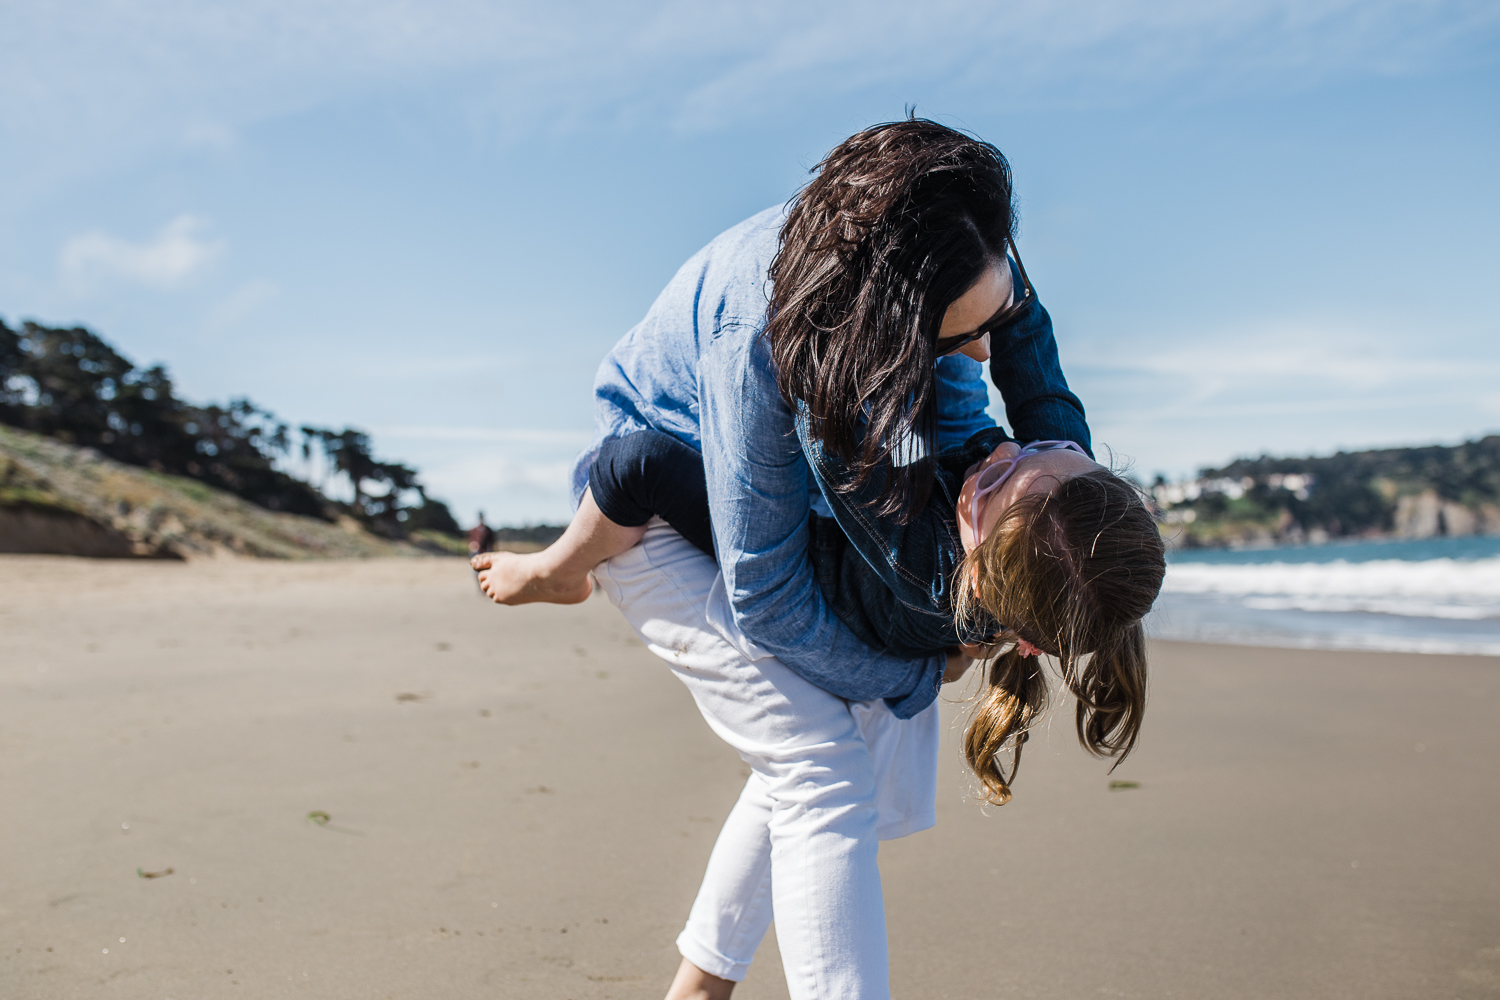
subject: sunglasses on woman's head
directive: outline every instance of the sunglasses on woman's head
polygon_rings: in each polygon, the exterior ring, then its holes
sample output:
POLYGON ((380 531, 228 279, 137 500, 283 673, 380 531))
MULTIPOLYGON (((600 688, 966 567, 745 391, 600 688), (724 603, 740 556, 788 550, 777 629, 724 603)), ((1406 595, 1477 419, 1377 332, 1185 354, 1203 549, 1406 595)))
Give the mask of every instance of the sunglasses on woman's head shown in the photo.
POLYGON ((935 356, 946 356, 977 340, 1015 320, 1036 298, 1033 286, 1030 282, 1018 253, 1012 245, 1010 259, 1014 261, 1021 279, 1022 289, 1021 296, 1006 304, 976 330, 967 334, 937 339, 935 346, 935 356))

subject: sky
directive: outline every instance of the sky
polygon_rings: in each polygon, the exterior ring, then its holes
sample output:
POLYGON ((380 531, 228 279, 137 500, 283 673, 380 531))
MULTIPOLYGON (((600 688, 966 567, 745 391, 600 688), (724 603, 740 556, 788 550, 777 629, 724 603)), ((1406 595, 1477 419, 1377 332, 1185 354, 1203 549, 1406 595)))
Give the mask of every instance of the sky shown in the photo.
POLYGON ((1012 162, 1022 222, 1017 246, 1054 324, 1066 374, 1087 407, 1095 441, 1138 476, 1175 478, 1243 456, 1457 441, 1500 431, 1500 9, 1492 0, 1107 0, 929 3, 505 2, 501 0, 245 0, 239 3, 0 0, 0 318, 90 327, 138 363, 164 362, 187 398, 205 403, 246 395, 290 422, 366 429, 380 458, 410 463, 465 524, 482 508, 491 524, 560 523, 570 514, 565 471, 590 434, 592 372, 686 258, 723 229, 794 194, 824 153, 852 131, 916 111, 994 142, 1012 162))

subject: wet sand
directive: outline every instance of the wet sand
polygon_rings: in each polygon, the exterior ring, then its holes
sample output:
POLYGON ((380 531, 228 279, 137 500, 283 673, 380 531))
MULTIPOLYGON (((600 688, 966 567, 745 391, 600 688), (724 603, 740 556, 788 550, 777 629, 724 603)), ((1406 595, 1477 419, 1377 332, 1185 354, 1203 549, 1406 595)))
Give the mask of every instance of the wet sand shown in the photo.
MULTIPOLYGON (((660 998, 678 960, 673 945, 715 835, 747 771, 708 731, 685 692, 601 598, 576 607, 496 608, 479 599, 463 563, 439 559, 335 563, 207 562, 180 564, 0 556, 0 997, 381 997, 660 998)), ((1305 652, 1161 643, 1154 648, 1151 706, 1140 751, 1112 775, 1075 745, 1068 705, 1030 742, 1011 806, 979 808, 956 750, 963 705, 944 706, 952 727, 942 766, 938 828, 881 847, 896 997, 1500 998, 1500 659, 1305 652)), ((738 998, 785 997, 774 941, 767 941, 738 998)))

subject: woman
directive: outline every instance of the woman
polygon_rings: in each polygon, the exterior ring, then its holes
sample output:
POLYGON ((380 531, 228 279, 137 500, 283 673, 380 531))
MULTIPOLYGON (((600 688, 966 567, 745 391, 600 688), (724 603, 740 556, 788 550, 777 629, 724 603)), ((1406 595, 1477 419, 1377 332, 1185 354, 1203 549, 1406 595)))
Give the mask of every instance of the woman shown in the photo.
POLYGON ((753 773, 721 833, 679 945, 684 959, 668 998, 726 996, 745 971, 774 911, 790 994, 797 998, 888 996, 884 912, 876 860, 877 842, 932 826, 937 742, 936 692, 945 672, 962 672, 963 655, 909 658, 870 649, 833 613, 820 594, 808 556, 808 514, 831 516, 817 477, 797 428, 800 408, 810 441, 840 459, 853 489, 877 483, 882 513, 920 510, 932 485, 931 454, 990 425, 979 361, 989 357, 1016 438, 1090 441, 1081 406, 1062 379, 1048 317, 1006 256, 1014 226, 1008 165, 995 148, 929 121, 910 120, 870 128, 839 144, 789 209, 770 209, 724 233, 685 264, 638 325, 608 354, 595 381, 597 438, 575 467, 575 497, 581 497, 600 444, 648 428, 667 433, 702 453, 719 565, 668 527, 653 527, 640 545, 600 566, 595 575, 607 596, 687 685, 710 726, 751 765, 753 773), (963 353, 938 357, 938 336, 963 353))

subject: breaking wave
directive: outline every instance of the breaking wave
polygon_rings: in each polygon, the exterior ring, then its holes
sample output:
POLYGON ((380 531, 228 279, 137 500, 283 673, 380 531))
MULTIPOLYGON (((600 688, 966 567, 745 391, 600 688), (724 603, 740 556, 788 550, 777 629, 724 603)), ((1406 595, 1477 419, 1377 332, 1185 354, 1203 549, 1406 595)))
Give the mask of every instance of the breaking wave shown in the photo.
POLYGON ((1158 638, 1264 646, 1433 653, 1500 655, 1500 536, 1471 536, 1399 541, 1363 541, 1325 546, 1260 550, 1176 552, 1170 560, 1162 594, 1147 621, 1148 633, 1158 638))
POLYGON ((1415 561, 1391 559, 1356 562, 1276 562, 1247 565, 1171 563, 1163 588, 1164 593, 1215 597, 1253 610, 1328 613, 1360 612, 1408 617, 1469 621, 1500 619, 1500 558, 1469 560, 1443 558, 1415 561))

